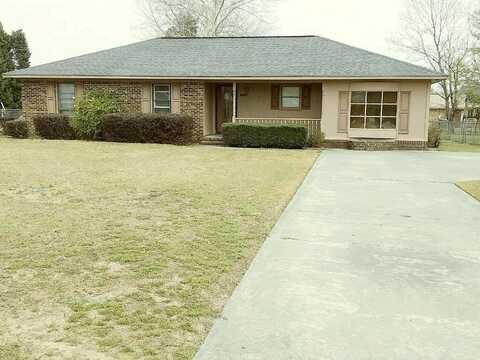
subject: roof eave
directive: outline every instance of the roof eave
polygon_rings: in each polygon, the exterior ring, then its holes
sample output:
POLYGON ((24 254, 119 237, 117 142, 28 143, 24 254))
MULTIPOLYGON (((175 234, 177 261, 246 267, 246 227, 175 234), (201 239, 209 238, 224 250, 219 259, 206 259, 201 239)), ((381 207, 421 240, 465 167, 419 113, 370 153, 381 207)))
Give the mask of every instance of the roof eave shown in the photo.
POLYGON ((403 75, 385 76, 156 76, 132 75, 128 76, 118 75, 57 75, 53 74, 45 75, 36 75, 7 73, 2 76, 6 78, 23 79, 93 79, 116 80, 230 80, 234 81, 249 80, 336 80, 430 80, 436 82, 445 80, 448 76, 436 75, 419 75, 407 76, 403 75))

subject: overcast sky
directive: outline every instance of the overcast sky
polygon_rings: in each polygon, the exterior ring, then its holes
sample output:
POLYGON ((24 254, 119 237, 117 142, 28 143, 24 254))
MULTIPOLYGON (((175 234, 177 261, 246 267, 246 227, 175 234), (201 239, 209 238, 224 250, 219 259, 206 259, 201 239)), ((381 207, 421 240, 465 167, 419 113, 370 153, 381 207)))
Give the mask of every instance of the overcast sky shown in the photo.
MULTIPOLYGON (((77 1, 55 0, 0 0, 0 20, 7 31, 21 28, 25 31, 32 54, 31 63, 35 65, 134 42, 150 37, 142 26, 142 19, 136 0, 85 0, 77 1)), ((319 35, 377 52, 401 58, 406 57, 391 46, 388 40, 399 28, 399 16, 402 10, 402 0, 336 0, 332 1, 318 0, 281 0, 275 15, 277 25, 271 30, 273 34, 289 35, 308 34, 319 35)))

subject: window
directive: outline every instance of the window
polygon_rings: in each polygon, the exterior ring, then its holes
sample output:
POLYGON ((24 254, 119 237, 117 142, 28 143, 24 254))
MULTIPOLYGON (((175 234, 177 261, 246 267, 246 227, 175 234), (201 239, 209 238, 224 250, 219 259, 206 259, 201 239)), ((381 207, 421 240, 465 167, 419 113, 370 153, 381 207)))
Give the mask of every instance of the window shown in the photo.
POLYGON ((287 109, 300 109, 301 99, 301 92, 300 87, 296 86, 283 86, 281 89, 281 104, 282 108, 287 109))
POLYGON ((153 112, 162 112, 171 113, 171 103, 170 84, 159 84, 153 86, 153 112))
POLYGON ((58 110, 60 114, 71 115, 73 112, 75 96, 75 85, 71 83, 60 83, 57 88, 58 96, 58 110))
POLYGON ((350 128, 371 129, 396 129, 397 115, 397 106, 398 92, 377 92, 355 91, 351 93, 350 124, 350 128))

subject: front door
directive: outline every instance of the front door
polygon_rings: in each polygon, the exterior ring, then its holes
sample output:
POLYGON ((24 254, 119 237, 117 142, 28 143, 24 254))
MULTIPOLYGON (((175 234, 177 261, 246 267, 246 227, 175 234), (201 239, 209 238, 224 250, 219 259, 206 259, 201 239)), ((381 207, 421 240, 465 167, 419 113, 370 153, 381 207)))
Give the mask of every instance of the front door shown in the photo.
POLYGON ((222 127, 223 123, 232 121, 233 111, 233 87, 230 85, 218 85, 216 88, 216 132, 221 135, 222 131, 222 127))

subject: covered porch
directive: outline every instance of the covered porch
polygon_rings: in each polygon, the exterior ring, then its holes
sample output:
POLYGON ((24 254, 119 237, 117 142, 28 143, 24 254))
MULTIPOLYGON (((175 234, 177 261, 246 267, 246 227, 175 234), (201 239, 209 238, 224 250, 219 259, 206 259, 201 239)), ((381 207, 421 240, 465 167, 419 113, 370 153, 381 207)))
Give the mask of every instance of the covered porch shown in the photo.
POLYGON ((213 82, 205 84, 205 107, 204 130, 204 141, 220 142, 222 138, 222 127, 224 123, 287 124, 294 124, 306 126, 309 137, 321 136, 322 94, 322 82, 301 83, 297 82, 277 82, 263 81, 241 82, 232 82, 213 82))

